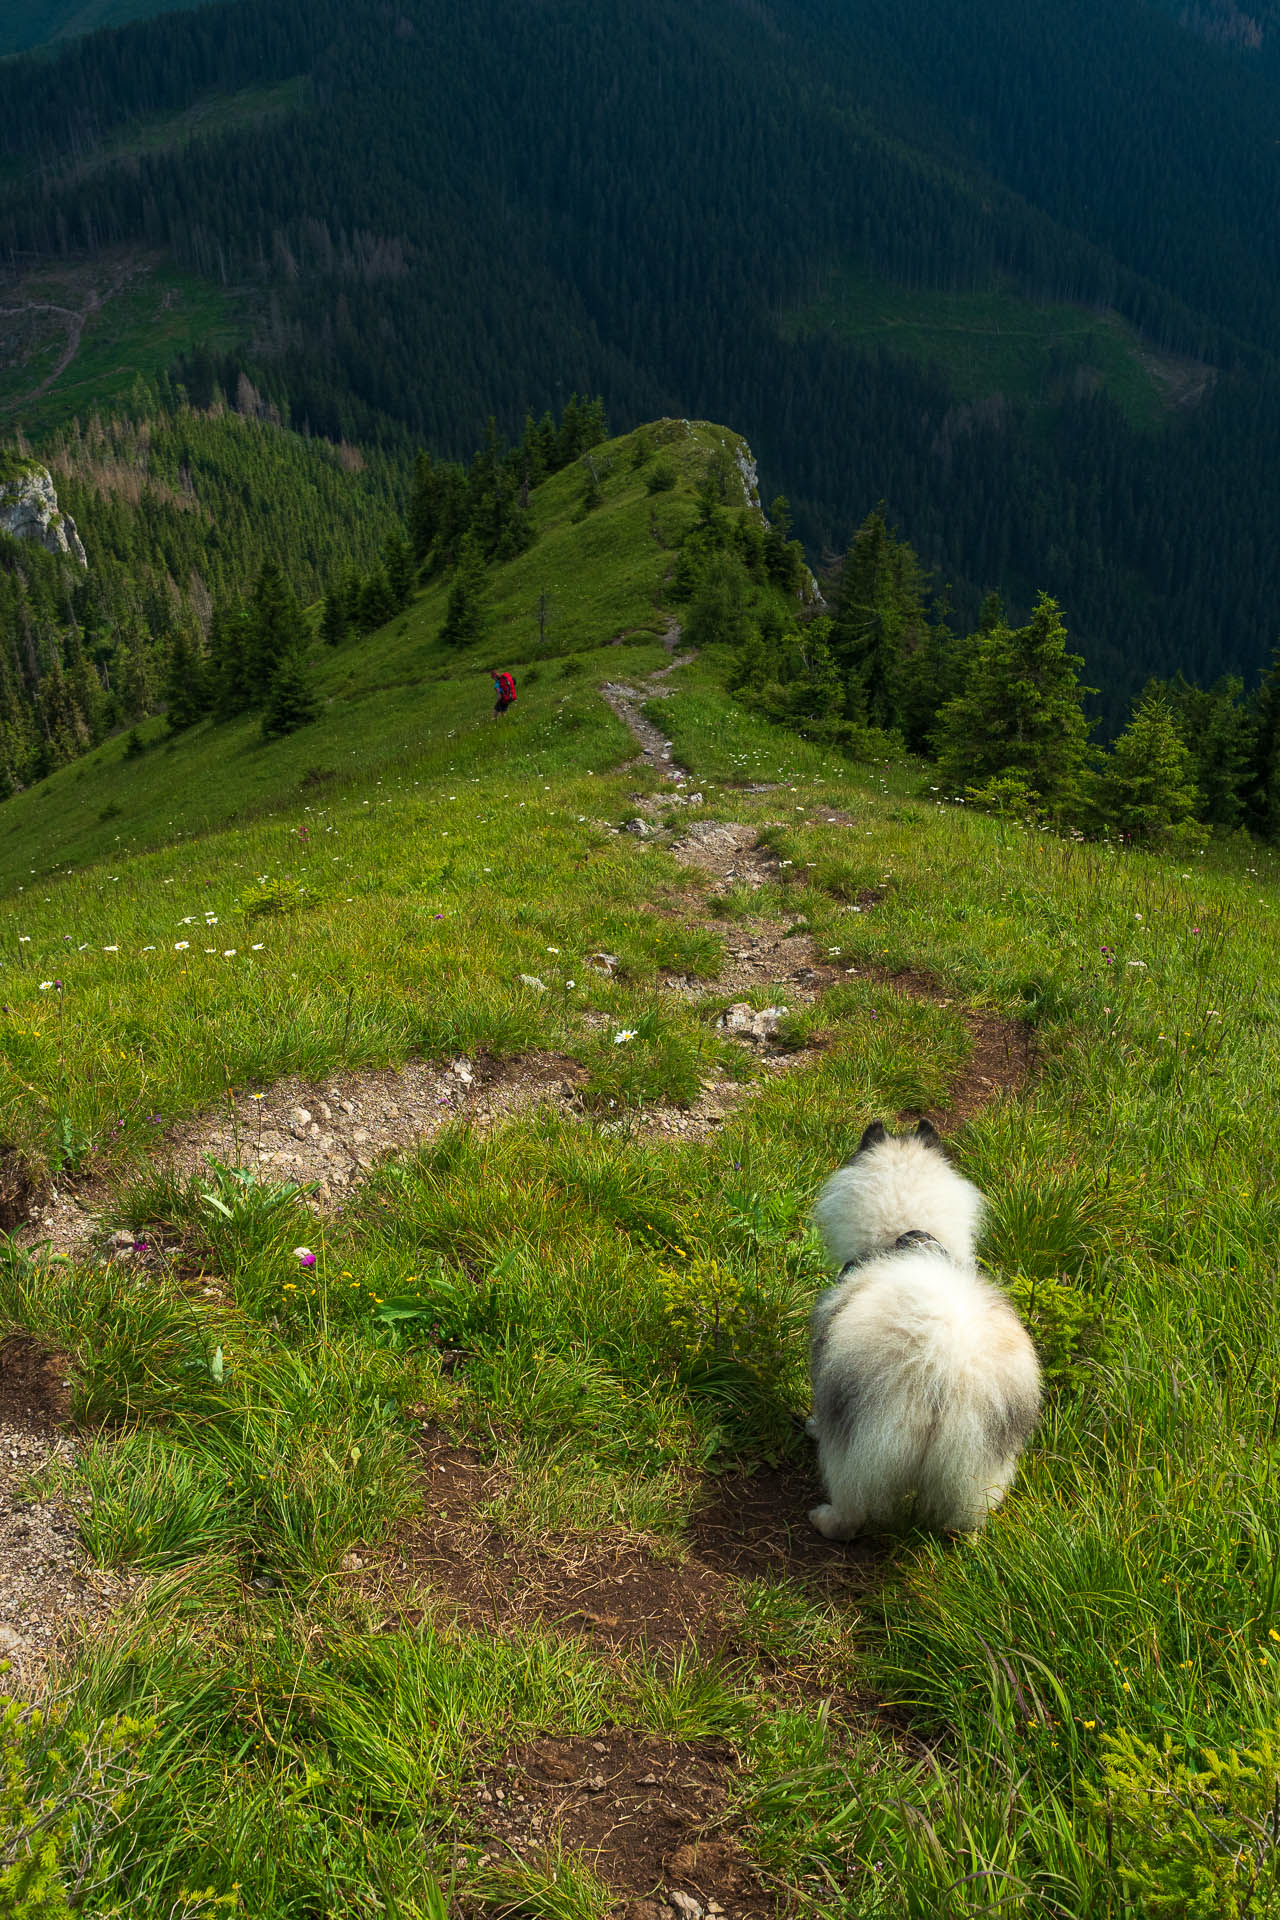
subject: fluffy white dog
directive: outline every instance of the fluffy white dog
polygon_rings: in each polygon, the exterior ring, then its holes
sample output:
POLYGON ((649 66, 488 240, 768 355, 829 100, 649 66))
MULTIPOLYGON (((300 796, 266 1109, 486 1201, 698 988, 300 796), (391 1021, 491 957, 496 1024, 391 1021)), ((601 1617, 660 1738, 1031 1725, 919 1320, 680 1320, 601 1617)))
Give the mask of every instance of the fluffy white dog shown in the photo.
POLYGON ((947 1533, 979 1530, 1013 1480, 1019 1453, 1038 1417, 1041 1386, 1036 1351, 1011 1304, 976 1271, 975 1246, 984 1205, 980 1191, 953 1167, 934 1128, 925 1120, 908 1136, 889 1136, 880 1122, 868 1127, 855 1154, 826 1182, 815 1207, 815 1220, 838 1278, 818 1301, 811 1320, 812 1419, 828 1502, 811 1510, 810 1522, 829 1539, 850 1539, 869 1523, 891 1523, 907 1516, 913 1495, 915 1521, 947 1533))

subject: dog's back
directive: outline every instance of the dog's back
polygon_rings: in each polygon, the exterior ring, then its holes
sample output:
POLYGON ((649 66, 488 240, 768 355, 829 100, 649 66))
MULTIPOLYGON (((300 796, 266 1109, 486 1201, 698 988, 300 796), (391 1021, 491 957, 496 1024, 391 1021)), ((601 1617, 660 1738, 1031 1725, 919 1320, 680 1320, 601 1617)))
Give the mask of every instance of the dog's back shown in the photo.
POLYGON ((1035 1352, 1011 1305, 973 1266, 973 1246, 981 1213, 981 1195, 949 1164, 931 1127, 905 1138, 891 1139, 882 1128, 869 1130, 858 1153, 826 1183, 815 1214, 829 1250, 846 1270, 815 1307, 812 1333, 813 1431, 830 1500, 810 1517, 828 1537, 849 1537, 869 1522, 887 1523, 904 1516, 913 1500, 916 1519, 946 1532, 979 1528, 1006 1490, 1039 1408, 1040 1378, 1035 1352))

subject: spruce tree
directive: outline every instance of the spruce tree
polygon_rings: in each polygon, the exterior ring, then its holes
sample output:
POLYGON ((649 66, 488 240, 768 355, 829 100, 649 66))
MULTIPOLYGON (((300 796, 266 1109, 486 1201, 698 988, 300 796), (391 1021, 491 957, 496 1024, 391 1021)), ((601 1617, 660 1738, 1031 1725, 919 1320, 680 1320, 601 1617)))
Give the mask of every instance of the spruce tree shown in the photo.
POLYGON ((321 638, 327 646, 339 646, 345 638, 349 626, 346 594, 340 587, 331 586, 325 595, 320 630, 321 638))
POLYGON ((414 559, 420 563, 426 559, 435 538, 437 526, 439 483, 436 469, 429 452, 423 451, 417 455, 408 512, 409 541, 414 559))
POLYGON ((789 691, 789 702, 792 712, 811 720, 826 720, 834 724, 844 713, 844 689, 841 672, 830 647, 831 620, 824 618, 813 621, 804 631, 801 638, 804 656, 804 671, 789 691))
POLYGON ((1278 644, 1255 696, 1253 710, 1254 732, 1250 767, 1245 792, 1248 826, 1267 841, 1280 837, 1280 648, 1278 644))
POLYGON ((488 583, 483 555, 474 534, 468 532, 462 537, 440 638, 450 644, 461 646, 479 641, 486 631, 488 583))
POLYGON ((174 734, 193 726, 209 709, 209 695, 204 660, 186 627, 179 627, 170 649, 165 682, 165 697, 169 730, 174 734))
POLYGON ((1093 800, 1102 822, 1135 839, 1153 840, 1194 815, 1197 802, 1192 755, 1180 735, 1168 696, 1161 687, 1149 687, 1139 699, 1128 726, 1117 739, 1093 782, 1093 800))
POLYGON ((1169 683, 1151 683, 1165 693, 1179 732, 1192 757, 1194 784, 1198 792, 1197 817, 1208 825, 1229 831, 1242 827, 1256 747, 1257 721, 1252 704, 1244 699, 1243 684, 1238 676, 1225 676, 1208 689, 1199 688, 1178 673, 1169 683))
POLYGON ((388 535, 384 548, 384 568, 395 610, 400 612, 408 606, 412 598, 414 583, 414 557, 408 541, 400 531, 394 530, 388 535))
POLYGON ((380 567, 374 569, 363 582, 359 599, 358 624, 363 632, 371 632, 389 622, 398 610, 395 596, 385 570, 380 567))
POLYGON ((937 639, 930 628, 925 606, 925 577, 913 549, 888 529, 882 505, 867 516, 850 545, 834 596, 832 649, 848 680, 850 709, 878 728, 901 731, 909 746, 918 751, 924 748, 938 707, 937 639))
POLYGON ((225 720, 249 710, 254 701, 250 662, 251 637, 249 616, 245 609, 221 603, 215 607, 210 627, 208 673, 209 697, 216 719, 225 720))
POLYGON ((305 621, 293 592, 276 562, 268 559, 261 567, 249 609, 248 640, 248 680, 254 704, 265 700, 281 665, 294 654, 304 648, 309 637, 305 621))
POLYGON ((715 554, 707 561, 683 622, 683 633, 687 644, 700 649, 715 645, 742 647, 750 632, 748 583, 742 563, 735 557, 725 554, 715 554))
POLYGON ((319 710, 308 659, 304 647, 300 644, 291 650, 279 664, 269 687, 262 722, 262 735, 268 739, 289 733, 315 719, 319 710))
POLYGON ((1015 780, 1056 819, 1072 818, 1080 807, 1091 726, 1082 709, 1085 690, 1078 681, 1083 659, 1067 651, 1067 633, 1059 604, 1042 592, 1029 625, 1013 630, 1003 620, 976 638, 967 686, 942 709, 938 722, 939 772, 949 793, 956 795, 996 780, 1015 780))

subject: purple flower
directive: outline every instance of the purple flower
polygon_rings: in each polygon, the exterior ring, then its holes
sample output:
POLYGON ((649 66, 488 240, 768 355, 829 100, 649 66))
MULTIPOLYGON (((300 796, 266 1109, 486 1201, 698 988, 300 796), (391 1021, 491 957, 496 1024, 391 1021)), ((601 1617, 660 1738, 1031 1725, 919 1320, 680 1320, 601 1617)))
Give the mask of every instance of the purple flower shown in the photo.
POLYGON ((294 1249, 295 1258, 302 1267, 310 1269, 316 1266, 316 1255, 308 1248, 303 1245, 294 1249))

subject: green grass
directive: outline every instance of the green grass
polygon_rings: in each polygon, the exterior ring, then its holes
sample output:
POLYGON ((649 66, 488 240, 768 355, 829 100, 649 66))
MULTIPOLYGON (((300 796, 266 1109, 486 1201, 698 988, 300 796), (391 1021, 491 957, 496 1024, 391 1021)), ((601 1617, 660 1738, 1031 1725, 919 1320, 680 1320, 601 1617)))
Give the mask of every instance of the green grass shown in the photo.
POLYGON ((853 269, 832 270, 820 291, 782 316, 781 331, 789 340, 822 331, 867 348, 884 347, 938 367, 960 400, 974 402, 995 394, 1040 407, 1054 404, 1067 393, 1099 384, 1109 392, 1134 426, 1157 426, 1171 394, 1204 377, 1205 370, 1161 360, 1118 315, 1069 304, 1033 301, 1008 284, 960 292, 902 287, 853 269))
MULTIPOLYGON (((1180 1805, 1157 1755, 1126 1790, 1116 1741, 1164 1742, 1191 1768, 1276 1737, 1280 1638, 1275 1253, 1280 1223, 1268 1089, 1280 1074, 1277 891, 1267 856, 1173 860, 1053 839, 936 802, 919 767, 855 767, 736 708, 714 656, 677 671, 654 708, 716 817, 756 822, 783 866, 758 894, 728 889, 691 918, 688 877, 663 850, 609 832, 652 781, 595 688, 659 664, 666 551, 651 538, 644 488, 619 459, 593 520, 573 525, 576 476, 559 476, 535 502, 543 540, 496 582, 494 657, 524 662, 516 714, 492 724, 482 658, 443 656, 435 588, 389 629, 326 660, 327 717, 275 747, 211 726, 126 766, 118 742, 0 810, 9 891, 0 904, 0 1138, 105 1181, 110 1219, 161 1232, 172 1259, 161 1270, 0 1258, 0 1317, 68 1353, 77 1415, 98 1429, 75 1476, 91 1552, 151 1576, 138 1604, 68 1670, 67 1726, 120 1775, 121 1826, 59 1843, 91 1912, 447 1915, 469 1899, 493 1912, 600 1915, 611 1910, 590 1859, 482 1862, 475 1775, 531 1737, 605 1730, 730 1739, 740 1761, 733 1821, 797 1914, 810 1918, 1274 1912, 1270 1801, 1231 1781, 1214 1791, 1220 1845, 1180 1805), (512 1543, 626 1541, 678 1560, 719 1473, 808 1460, 790 1416, 805 1406, 804 1320, 822 1269, 805 1221, 817 1185, 873 1116, 944 1103, 969 1051, 965 1004, 1031 1023, 1039 1077, 969 1118, 954 1151, 991 1199, 984 1254, 1014 1289, 1051 1367, 1046 1413, 1012 1498, 976 1544, 900 1538, 857 1607, 816 1599, 797 1578, 735 1583, 732 1658, 671 1663, 530 1627, 482 1633, 454 1623, 396 1562, 423 1424, 449 1433, 497 1469, 484 1523, 512 1543), (188 1182, 156 1172, 153 1123, 215 1104, 225 1086, 480 1049, 569 1053, 586 1068, 586 1111, 446 1131, 384 1166, 322 1219, 294 1192, 242 1194, 213 1168, 188 1182), (854 970, 796 1025, 824 1039, 798 1073, 767 1078, 707 1140, 651 1140, 631 1123, 641 1102, 684 1097, 728 1055, 714 1025, 723 948, 746 913, 810 930, 820 955, 854 970), (350 1553, 388 1568, 404 1603, 362 1597, 342 1571, 350 1553), (538 660, 532 603, 543 585, 563 606, 557 656, 538 660), (948 1005, 915 1002, 868 975, 927 972, 948 1005), (256 915, 264 876, 293 890, 293 912, 256 915), (701 1001, 660 991, 664 967, 704 981, 701 1001), (600 946, 622 958, 611 979, 582 967, 600 946)), ((57 1785, 37 1740, 18 1767, 34 1798, 57 1785)), ((692 509, 685 489, 658 502, 668 537, 692 509)), ((673 449, 692 474, 710 433, 673 449)))
POLYGON ((86 313, 78 352, 45 393, 34 398, 35 390, 55 369, 68 343, 66 318, 32 310, 21 354, 0 371, 0 419, 20 414, 24 433, 35 443, 92 414, 126 401, 139 378, 152 382, 167 371, 179 354, 201 343, 216 348, 230 346, 243 328, 235 297, 196 276, 141 256, 108 256, 84 267, 40 270, 4 291, 4 305, 51 305, 86 313), (92 293, 96 293, 101 304, 87 312, 92 293))

